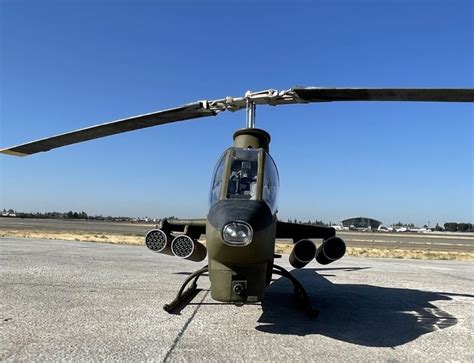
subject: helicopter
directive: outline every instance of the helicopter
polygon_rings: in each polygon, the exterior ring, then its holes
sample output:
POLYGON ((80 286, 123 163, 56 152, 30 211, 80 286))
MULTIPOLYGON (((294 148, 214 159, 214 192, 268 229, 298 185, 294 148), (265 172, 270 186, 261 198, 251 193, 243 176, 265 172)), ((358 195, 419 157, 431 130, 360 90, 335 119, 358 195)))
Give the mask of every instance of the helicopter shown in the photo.
POLYGON ((293 268, 303 268, 314 259, 319 263, 325 265, 341 259, 345 255, 346 247, 344 240, 337 236, 334 228, 283 222, 277 219, 277 198, 279 186, 278 170, 269 150, 271 134, 255 127, 257 105, 277 105, 346 101, 415 101, 438 102, 474 102, 474 89, 368 88, 342 88, 296 87, 280 91, 272 89, 255 92, 247 91, 243 97, 227 97, 222 99, 198 101, 178 107, 118 120, 7 148, 0 149, 1 153, 17 156, 25 156, 85 141, 159 125, 217 115, 225 111, 246 110, 246 126, 233 134, 233 145, 219 157, 212 176, 209 200, 209 211, 206 219, 164 219, 145 235, 145 245, 152 251, 198 262, 207 259, 207 265, 191 274, 183 283, 174 300, 162 307, 169 313, 175 313, 191 301, 198 292, 197 281, 204 273, 208 273, 212 300, 239 305, 258 303, 264 299, 265 288, 270 285, 273 273, 288 278, 294 287, 294 294, 300 304, 314 319, 320 311, 312 306, 305 288, 289 271, 273 262, 283 256, 275 254, 275 239, 291 239, 294 245, 288 260, 293 268), (206 246, 199 241, 201 234, 206 236, 206 246), (318 247, 314 239, 322 240, 318 247))

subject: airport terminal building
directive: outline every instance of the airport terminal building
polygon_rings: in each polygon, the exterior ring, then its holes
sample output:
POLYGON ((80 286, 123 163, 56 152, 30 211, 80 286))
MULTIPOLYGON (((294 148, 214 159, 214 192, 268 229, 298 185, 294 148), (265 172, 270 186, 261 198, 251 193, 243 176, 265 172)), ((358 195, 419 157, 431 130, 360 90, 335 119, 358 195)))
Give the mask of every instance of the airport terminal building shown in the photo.
POLYGON ((341 222, 343 227, 351 228, 356 229, 360 229, 358 228, 364 229, 369 228, 373 230, 378 229, 381 224, 382 226, 382 222, 374 219, 373 218, 363 217, 352 217, 354 218, 349 218, 342 221, 341 222))

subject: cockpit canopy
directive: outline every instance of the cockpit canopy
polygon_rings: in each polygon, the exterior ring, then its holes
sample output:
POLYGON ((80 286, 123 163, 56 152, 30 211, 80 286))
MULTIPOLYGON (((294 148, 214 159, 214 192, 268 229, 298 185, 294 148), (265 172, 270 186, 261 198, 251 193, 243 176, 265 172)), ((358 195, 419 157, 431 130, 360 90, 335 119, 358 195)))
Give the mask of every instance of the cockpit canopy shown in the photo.
POLYGON ((223 199, 231 199, 260 200, 266 202, 274 215, 277 210, 277 196, 279 184, 279 178, 276 166, 270 155, 263 149, 241 148, 232 147, 225 151, 219 160, 215 168, 211 186, 210 201, 211 206, 217 201, 223 199))

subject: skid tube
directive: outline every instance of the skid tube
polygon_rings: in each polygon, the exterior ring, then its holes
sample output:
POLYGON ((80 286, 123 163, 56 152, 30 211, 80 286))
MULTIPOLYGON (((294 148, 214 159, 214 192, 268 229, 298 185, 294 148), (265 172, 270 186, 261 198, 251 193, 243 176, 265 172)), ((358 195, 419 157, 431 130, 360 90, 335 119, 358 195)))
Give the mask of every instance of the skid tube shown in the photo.
POLYGON ((316 319, 319 314, 319 310, 311 305, 308 295, 304 287, 289 271, 278 265, 273 265, 273 274, 275 274, 288 278, 293 285, 294 289, 294 295, 300 305, 307 313, 311 319, 316 319))
POLYGON ((202 268, 196 271, 187 278, 182 285, 177 295, 173 301, 163 306, 163 309, 167 312, 171 314, 175 313, 179 308, 183 307, 189 303, 196 295, 199 292, 197 288, 197 281, 202 274, 208 272, 208 267, 207 265, 202 268), (192 281, 192 285, 185 291, 186 286, 192 281))
MULTIPOLYGON (((206 265, 189 276, 183 283, 174 300, 168 304, 163 305, 163 309, 167 312, 171 314, 175 313, 190 302, 196 295, 199 292, 197 288, 197 282, 200 276, 209 270, 207 265, 206 265), (185 290, 186 286, 192 281, 191 287, 185 290)), ((300 305, 308 314, 311 319, 316 319, 320 311, 312 306, 306 291, 303 285, 288 271, 282 267, 277 265, 273 265, 272 273, 289 279, 294 288, 294 295, 300 305)))

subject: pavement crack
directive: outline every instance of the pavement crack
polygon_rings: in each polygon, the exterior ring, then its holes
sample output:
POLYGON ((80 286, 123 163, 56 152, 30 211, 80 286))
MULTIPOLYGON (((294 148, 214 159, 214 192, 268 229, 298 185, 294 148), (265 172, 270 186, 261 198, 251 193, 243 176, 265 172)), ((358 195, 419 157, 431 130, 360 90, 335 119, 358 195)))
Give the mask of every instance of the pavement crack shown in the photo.
POLYGON ((169 359, 175 348, 179 342, 190 324, 201 307, 202 306, 201 304, 207 296, 209 293, 209 289, 204 295, 200 301, 197 307, 193 312, 192 314, 185 323, 173 342, 170 348, 166 354, 162 362, 166 362, 170 360, 169 359))

